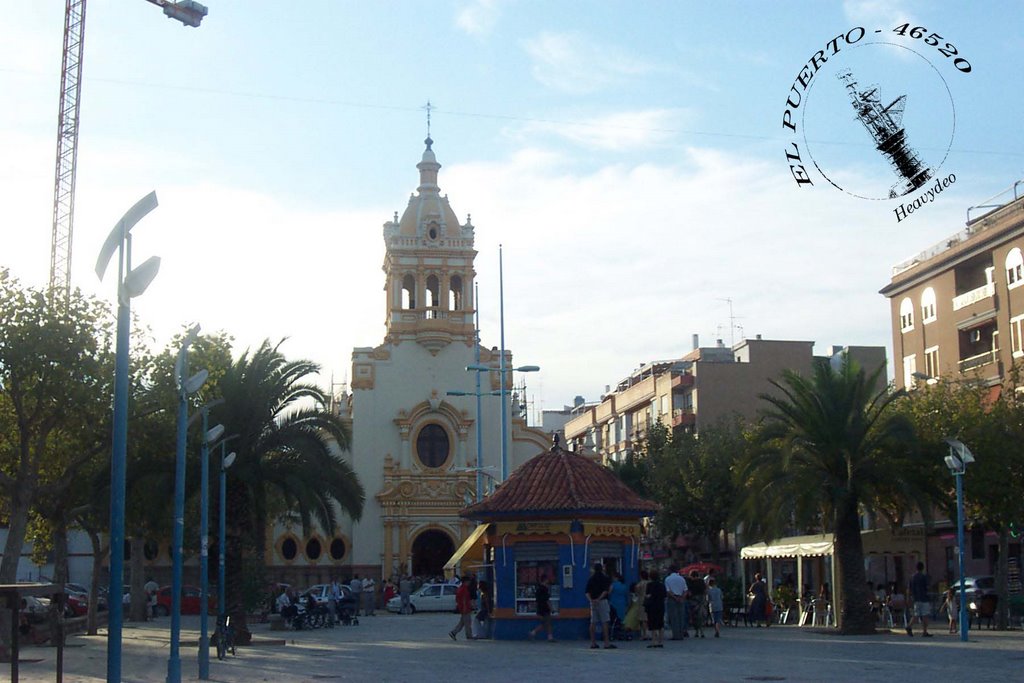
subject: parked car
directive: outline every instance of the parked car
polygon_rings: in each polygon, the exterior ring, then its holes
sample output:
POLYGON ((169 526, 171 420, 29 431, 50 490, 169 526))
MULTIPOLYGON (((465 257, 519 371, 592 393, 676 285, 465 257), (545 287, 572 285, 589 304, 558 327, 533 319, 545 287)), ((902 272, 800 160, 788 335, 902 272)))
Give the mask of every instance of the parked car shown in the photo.
MULTIPOLYGON (((319 604, 328 604, 330 593, 330 584, 317 584, 300 593, 300 600, 304 602, 309 595, 313 595, 319 604)), ((344 584, 340 585, 342 598, 342 603, 354 608, 355 599, 349 587, 344 584)))
MULTIPOLYGON (((994 576, 988 575, 980 576, 968 576, 964 578, 964 582, 967 601, 968 603, 972 602, 979 603, 982 597, 989 595, 995 595, 996 593, 994 576)), ((959 596, 960 586, 960 581, 958 580, 951 585, 956 595, 959 596)))
MULTIPOLYGON (((200 603, 201 592, 199 587, 184 584, 182 588, 181 607, 181 614, 187 614, 196 615, 200 613, 200 603)), ((156 611, 159 616, 167 616, 171 613, 172 599, 172 586, 165 586, 160 588, 157 597, 157 604, 156 611)), ((217 596, 215 591, 209 591, 207 598, 208 614, 217 614, 217 596)))
MULTIPOLYGON (((428 583, 410 595, 410 604, 412 612, 423 611, 431 611, 454 612, 456 607, 455 593, 458 589, 458 585, 448 584, 428 583)), ((388 601, 386 607, 389 612, 401 612, 401 597, 397 596, 388 601)))

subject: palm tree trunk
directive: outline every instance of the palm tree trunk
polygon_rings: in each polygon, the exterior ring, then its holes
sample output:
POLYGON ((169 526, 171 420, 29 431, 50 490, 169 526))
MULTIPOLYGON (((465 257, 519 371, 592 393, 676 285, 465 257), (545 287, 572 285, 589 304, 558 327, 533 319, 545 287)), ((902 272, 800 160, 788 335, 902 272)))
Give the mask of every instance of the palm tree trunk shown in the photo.
POLYGON ((997 611, 997 629, 1006 630, 1009 626, 1009 612, 1007 584, 1009 551, 1009 534, 1005 525, 1000 525, 998 532, 998 557, 996 566, 995 583, 998 594, 997 611))
POLYGON ((857 500, 847 500, 840 503, 837 507, 834 520, 834 559, 840 568, 839 591, 836 595, 842 600, 841 615, 841 633, 846 634, 871 634, 875 632, 875 618, 870 609, 870 596, 867 590, 863 561, 863 547, 861 538, 857 500))

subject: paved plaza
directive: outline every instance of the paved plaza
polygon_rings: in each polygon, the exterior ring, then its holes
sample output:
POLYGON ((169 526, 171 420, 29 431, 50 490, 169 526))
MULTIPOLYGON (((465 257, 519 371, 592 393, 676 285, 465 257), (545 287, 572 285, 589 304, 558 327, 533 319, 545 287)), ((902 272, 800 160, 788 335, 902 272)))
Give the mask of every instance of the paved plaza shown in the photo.
MULTIPOLYGON (((286 643, 240 648, 238 656, 221 663, 213 655, 210 680, 222 682, 381 681, 602 681, 668 680, 733 681, 809 681, 870 682, 978 680, 1011 681, 1024 679, 1024 632, 973 631, 966 645, 940 627, 932 639, 885 633, 869 637, 842 637, 792 626, 767 628, 725 628, 722 638, 666 642, 664 650, 648 649, 643 642, 618 642, 618 650, 590 650, 588 641, 537 642, 451 641, 446 633, 456 622, 455 614, 388 615, 362 618, 359 626, 296 632, 270 632, 266 624, 253 627, 258 640, 284 637, 286 643)), ((125 681, 164 681, 168 654, 169 618, 141 625, 125 625, 123 672, 125 681)), ((105 637, 72 636, 66 653, 65 682, 105 681, 105 637)), ((30 646, 22 652, 21 681, 54 681, 55 649, 30 646)), ((196 680, 198 617, 185 617, 183 636, 194 644, 182 648, 183 680, 196 680)), ((0 680, 7 680, 7 669, 1 669, 0 680)))

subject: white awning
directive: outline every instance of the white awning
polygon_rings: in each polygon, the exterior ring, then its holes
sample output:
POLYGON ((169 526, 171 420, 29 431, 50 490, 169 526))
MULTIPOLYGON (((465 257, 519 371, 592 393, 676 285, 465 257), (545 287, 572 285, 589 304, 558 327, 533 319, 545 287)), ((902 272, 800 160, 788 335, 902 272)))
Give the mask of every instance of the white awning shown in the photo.
POLYGON ((483 538, 489 525, 485 523, 478 525, 470 535, 456 551, 444 566, 444 571, 446 578, 450 578, 454 576, 458 565, 465 556, 475 549, 478 550, 483 547, 483 538))
POLYGON ((828 556, 833 553, 834 543, 832 534, 814 535, 783 538, 767 543, 763 542, 747 546, 741 549, 740 555, 742 559, 784 558, 795 557, 807 557, 828 556))

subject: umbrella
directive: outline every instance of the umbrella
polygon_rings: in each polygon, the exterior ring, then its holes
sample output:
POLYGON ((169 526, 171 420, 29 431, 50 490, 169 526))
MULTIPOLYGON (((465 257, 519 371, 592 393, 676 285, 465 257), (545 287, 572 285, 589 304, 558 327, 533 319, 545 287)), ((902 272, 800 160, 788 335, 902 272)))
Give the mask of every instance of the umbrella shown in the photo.
POLYGON ((683 567, 680 571, 681 574, 688 576, 691 572, 695 571, 702 576, 709 574, 712 570, 718 573, 722 573, 722 567, 713 563, 703 562, 697 562, 683 567))

